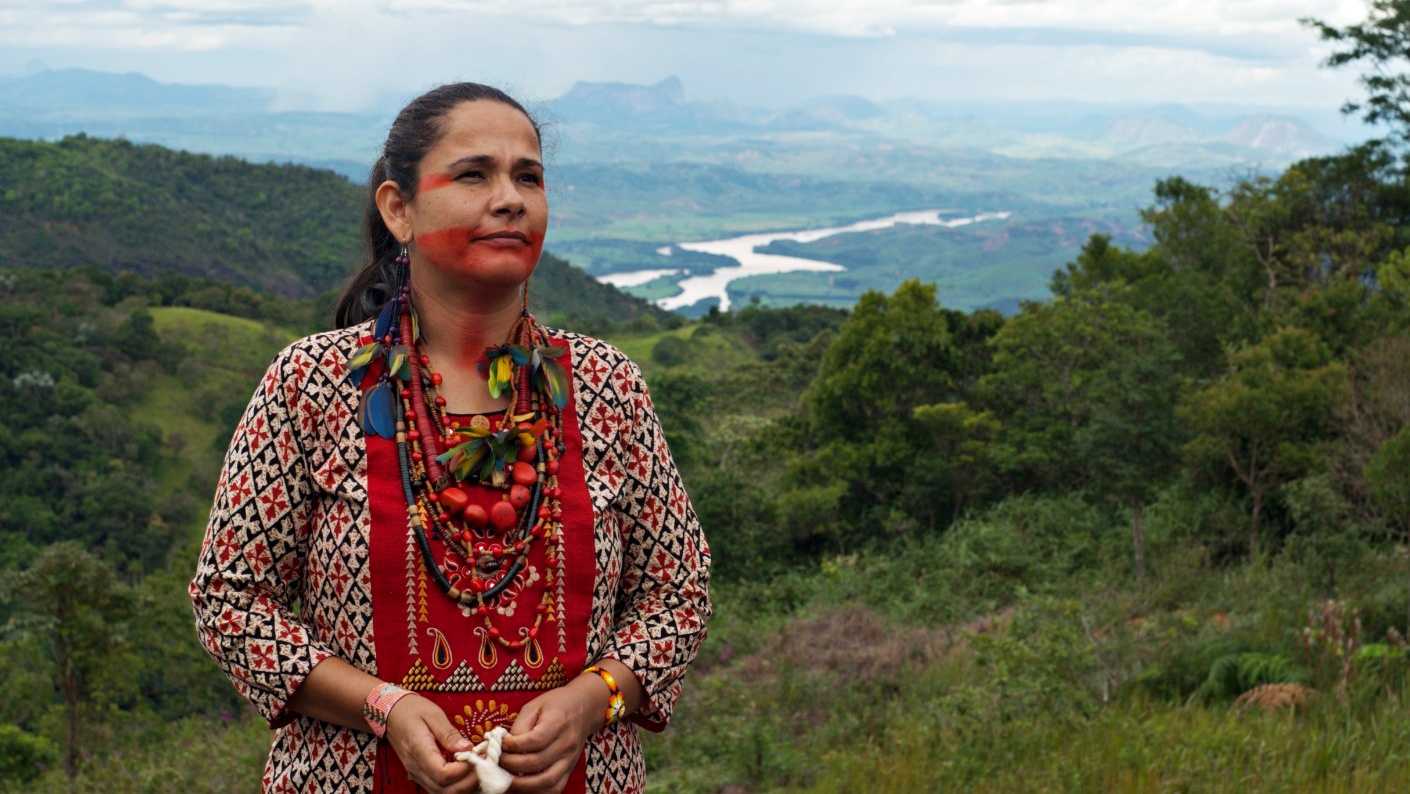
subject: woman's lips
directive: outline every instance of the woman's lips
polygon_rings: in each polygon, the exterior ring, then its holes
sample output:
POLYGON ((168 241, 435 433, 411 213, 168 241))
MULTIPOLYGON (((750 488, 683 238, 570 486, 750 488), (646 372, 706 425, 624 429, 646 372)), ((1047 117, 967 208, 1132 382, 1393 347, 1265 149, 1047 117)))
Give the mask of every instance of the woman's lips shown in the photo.
POLYGON ((528 237, 524 233, 515 231, 502 231, 483 235, 472 235, 469 242, 486 244, 499 247, 509 247, 525 245, 529 243, 528 237))

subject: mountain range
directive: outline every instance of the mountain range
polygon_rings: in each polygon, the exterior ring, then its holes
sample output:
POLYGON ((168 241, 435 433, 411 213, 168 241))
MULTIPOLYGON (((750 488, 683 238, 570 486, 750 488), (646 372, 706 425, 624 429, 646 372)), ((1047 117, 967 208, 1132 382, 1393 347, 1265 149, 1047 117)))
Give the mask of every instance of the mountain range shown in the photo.
MULTIPOLYGON (((1330 113, 1297 108, 1197 108, 1164 104, 1144 106, 1064 102, 945 103, 910 99, 875 101, 859 96, 824 96, 784 108, 749 107, 726 100, 690 100, 682 81, 672 76, 652 85, 579 82, 563 95, 534 109, 567 144, 557 152, 561 161, 598 161, 602 150, 638 160, 620 141, 625 136, 641 143, 652 160, 662 151, 650 142, 669 141, 676 152, 717 139, 822 137, 842 140, 881 139, 1024 158, 1120 159, 1160 166, 1197 167, 1236 164, 1275 166, 1309 156, 1334 152, 1353 137, 1330 113)), ((53 140, 74 133, 123 138, 213 154, 232 154, 256 161, 289 161, 332 168, 355 180, 363 178, 395 110, 384 108, 354 114, 283 110, 273 89, 164 84, 137 73, 118 74, 71 69, 0 79, 0 136, 53 140)))
MULTIPOLYGON (((559 98, 528 105, 544 125, 553 212, 551 249, 591 275, 656 270, 673 274, 631 292, 654 299, 673 295, 679 280, 729 263, 708 256, 664 255, 674 245, 754 232, 841 226, 898 212, 942 209, 954 218, 1001 211, 1008 220, 944 234, 896 228, 795 252, 849 267, 845 279, 803 274, 736 281, 729 289, 771 304, 821 300, 845 307, 868 289, 891 290, 900 279, 918 278, 939 284, 949 306, 1008 306, 1045 296, 1049 275, 1077 255, 1082 241, 1069 232, 1103 233, 1138 249, 1144 242, 1139 215, 1156 180, 1175 175, 1218 188, 1243 174, 1275 171, 1300 158, 1334 153, 1350 140, 1334 113, 1292 108, 1109 104, 1058 101, 958 103, 836 95, 769 109, 721 99, 695 100, 674 76, 649 85, 579 82, 559 98)), ((290 163, 338 172, 343 186, 364 181, 400 100, 382 101, 363 113, 291 110, 273 89, 163 84, 143 75, 64 70, 0 79, 0 137, 57 141, 78 134, 261 163, 290 163)), ((282 192, 218 159, 212 172, 262 191, 228 228, 246 228, 211 242, 205 229, 228 210, 192 186, 162 182, 171 195, 148 194, 187 221, 174 234, 185 262, 204 263, 197 272, 294 294, 325 289, 347 262, 356 195, 327 187, 305 170, 284 172, 296 190, 282 192), (290 259, 301 279, 274 262, 290 259), (307 211, 295 218, 287 213, 291 201, 307 211)), ((104 181, 102 194, 80 190, 77 176, 54 211, 75 225, 49 227, 37 238, 0 218, 0 238, 53 240, 30 251, 33 257, 69 256, 101 266, 160 267, 164 253, 147 250, 125 223, 105 231, 73 214, 88 211, 113 219, 130 210, 131 171, 104 181)), ((47 199, 22 183, 1 194, 32 212, 47 199)), ((75 144, 47 153, 56 162, 93 148, 75 144)), ((123 157, 156 157, 144 149, 118 148, 123 157)))

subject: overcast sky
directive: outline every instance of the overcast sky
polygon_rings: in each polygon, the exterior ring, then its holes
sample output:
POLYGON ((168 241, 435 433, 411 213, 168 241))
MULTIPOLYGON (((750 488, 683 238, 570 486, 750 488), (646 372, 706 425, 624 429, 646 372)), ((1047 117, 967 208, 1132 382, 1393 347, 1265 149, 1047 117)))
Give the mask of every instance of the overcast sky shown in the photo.
POLYGON ((1328 51, 1297 19, 1312 16, 1340 26, 1366 17, 1362 0, 720 0, 48 0, 0 0, 0 76, 43 67, 142 72, 165 82, 275 86, 285 107, 351 110, 369 107, 379 96, 402 95, 448 79, 474 79, 499 84, 531 101, 555 98, 579 80, 653 83, 672 74, 683 79, 688 99, 728 99, 747 104, 780 105, 817 95, 856 94, 872 98, 1154 100, 1333 107, 1358 94, 1351 73, 1334 73, 1317 67, 1328 51))

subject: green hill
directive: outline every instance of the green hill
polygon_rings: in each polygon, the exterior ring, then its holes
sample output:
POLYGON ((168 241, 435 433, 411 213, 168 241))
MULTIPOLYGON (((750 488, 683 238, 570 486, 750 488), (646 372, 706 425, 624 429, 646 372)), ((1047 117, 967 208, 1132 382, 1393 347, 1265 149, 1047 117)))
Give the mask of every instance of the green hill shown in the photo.
MULTIPOLYGON (((152 275, 170 271, 190 278, 213 279, 281 296, 309 297, 337 288, 349 274, 359 248, 362 189, 333 172, 296 165, 252 164, 236 158, 194 154, 120 140, 95 139, 80 135, 49 143, 0 138, 0 262, 0 267, 70 268, 87 266, 110 272, 152 275)), ((556 257, 545 254, 533 292, 536 310, 547 318, 564 317, 601 325, 662 312, 595 280, 556 257)))

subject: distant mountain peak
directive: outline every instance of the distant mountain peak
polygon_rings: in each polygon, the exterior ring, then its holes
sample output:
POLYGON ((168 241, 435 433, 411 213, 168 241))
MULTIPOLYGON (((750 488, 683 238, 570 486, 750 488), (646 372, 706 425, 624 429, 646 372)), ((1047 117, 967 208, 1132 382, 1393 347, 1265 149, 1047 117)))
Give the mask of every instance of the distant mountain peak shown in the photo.
POLYGON ((7 110, 34 109, 49 112, 69 110, 110 113, 195 115, 214 111, 237 112, 260 112, 267 108, 274 95, 273 90, 219 85, 200 85, 163 83, 139 72, 106 72, 75 68, 40 71, 0 80, 0 107, 7 110))
POLYGON ((1122 149, 1130 149, 1159 144, 1196 141, 1201 137, 1197 130, 1189 126, 1172 120, 1164 115, 1130 115, 1115 119, 1104 125, 1101 138, 1110 144, 1122 149))
POLYGON ((1255 115, 1246 119, 1226 133, 1222 138, 1228 142, 1259 150, 1296 158, 1301 158, 1328 153, 1337 149, 1336 142, 1294 119, 1279 116, 1255 115))
POLYGON ((595 112, 618 113, 637 116, 683 106, 685 102, 683 85, 678 77, 670 76, 653 85, 641 85, 635 84, 578 82, 554 103, 561 107, 589 109, 595 112))

